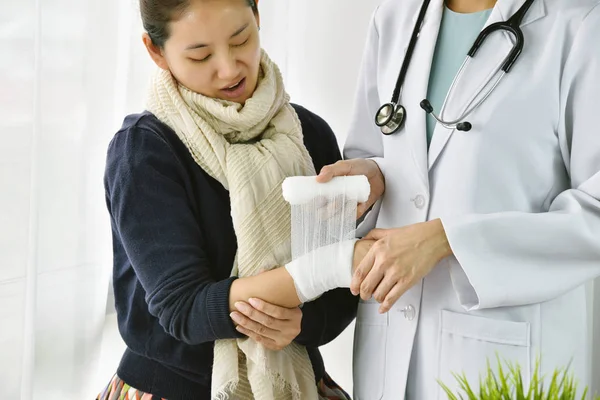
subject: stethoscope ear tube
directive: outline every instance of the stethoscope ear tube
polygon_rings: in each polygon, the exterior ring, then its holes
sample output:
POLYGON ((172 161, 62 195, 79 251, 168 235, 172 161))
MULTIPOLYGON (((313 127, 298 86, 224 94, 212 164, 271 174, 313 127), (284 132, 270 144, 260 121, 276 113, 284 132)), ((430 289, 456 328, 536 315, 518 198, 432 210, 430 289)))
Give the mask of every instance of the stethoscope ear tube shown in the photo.
POLYGON ((475 42, 469 51, 468 56, 472 58, 476 55, 481 45, 490 34, 499 30, 511 33, 515 39, 515 44, 510 52, 501 68, 505 72, 509 72, 513 65, 520 55, 524 46, 524 37, 520 28, 516 28, 511 24, 510 19, 506 22, 499 22, 492 24, 487 27, 480 33, 475 42))
POLYGON ((460 122, 454 125, 453 124, 449 124, 442 120, 433 112, 433 108, 430 102, 426 99, 421 101, 420 106, 426 113, 432 115, 435 120, 442 124, 445 128, 451 129, 455 128, 460 131, 469 131, 472 129, 472 125, 469 121, 460 122))
POLYGON ((433 108, 430 102, 426 99, 425 99, 421 101, 420 106, 425 112, 429 114, 433 112, 433 108))

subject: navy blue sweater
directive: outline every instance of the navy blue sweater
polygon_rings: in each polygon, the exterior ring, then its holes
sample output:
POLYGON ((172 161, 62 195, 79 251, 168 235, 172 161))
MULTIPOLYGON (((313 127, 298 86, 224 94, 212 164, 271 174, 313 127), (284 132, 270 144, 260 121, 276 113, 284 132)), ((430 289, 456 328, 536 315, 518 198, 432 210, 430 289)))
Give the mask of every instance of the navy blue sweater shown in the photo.
MULTIPOLYGON (((184 145, 172 130, 149 112, 128 116, 109 146, 105 176, 106 200, 112 223, 114 262, 113 284, 120 332, 127 346, 116 374, 130 386, 170 400, 209 399, 214 340, 240 337, 229 316, 229 290, 234 279, 230 275, 237 247, 230 211, 229 195, 225 188, 197 165, 184 145)), ((318 348, 337 337, 355 317, 358 299, 345 289, 337 289, 327 293, 314 302, 305 304, 303 308, 302 331, 295 342, 307 346, 317 381, 324 375, 324 366, 318 348)), ((305 144, 317 169, 341 159, 335 136, 325 121, 303 108, 294 105, 302 125, 305 144)))

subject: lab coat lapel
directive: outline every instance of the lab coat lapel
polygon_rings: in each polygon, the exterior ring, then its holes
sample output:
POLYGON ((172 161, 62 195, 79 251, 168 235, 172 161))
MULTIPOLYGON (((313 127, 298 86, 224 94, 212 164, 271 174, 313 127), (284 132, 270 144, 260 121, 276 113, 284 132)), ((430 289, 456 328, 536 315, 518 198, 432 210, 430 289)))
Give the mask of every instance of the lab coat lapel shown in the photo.
MULTIPOLYGON (((403 134, 408 135, 415 158, 419 173, 424 183, 428 188, 427 146, 426 123, 426 114, 419 106, 420 102, 426 98, 427 94, 431 65, 439 31, 443 10, 443 0, 432 0, 429 6, 410 64, 400 101, 407 109, 407 117, 403 134)), ((412 24, 416 21, 419 10, 417 8, 412 24)), ((410 28, 409 37, 414 24, 410 28)))
MULTIPOLYGON (((441 111, 441 117, 445 120, 455 120, 461 115, 473 104, 479 100, 477 96, 478 92, 486 93, 489 87, 485 84, 493 84, 505 59, 512 49, 514 42, 513 36, 505 32, 496 32, 490 34, 475 56, 466 65, 453 90, 448 94, 441 111)), ((432 168, 445 147, 451 136, 455 133, 456 129, 448 129, 437 123, 435 129, 430 146, 428 160, 428 168, 432 168)), ((526 0, 499 0, 485 25, 486 27, 493 23, 508 20, 526 0)), ((532 23, 545 15, 543 0, 536 0, 530 8, 521 26, 532 23)), ((493 94, 485 101, 493 101, 493 94)), ((461 132, 466 135, 475 134, 472 132, 461 132)), ((468 116, 465 120, 469 120, 468 116)))
MULTIPOLYGON (((546 10, 544 2, 546 0, 535 0, 530 7, 529 11, 527 12, 521 25, 523 27, 536 21, 546 16, 546 10)), ((498 8, 502 16, 502 20, 506 20, 510 18, 513 14, 517 12, 520 7, 525 3, 525 0, 500 0, 498 3, 498 8)), ((512 36, 509 36, 511 40, 512 40, 512 36)))

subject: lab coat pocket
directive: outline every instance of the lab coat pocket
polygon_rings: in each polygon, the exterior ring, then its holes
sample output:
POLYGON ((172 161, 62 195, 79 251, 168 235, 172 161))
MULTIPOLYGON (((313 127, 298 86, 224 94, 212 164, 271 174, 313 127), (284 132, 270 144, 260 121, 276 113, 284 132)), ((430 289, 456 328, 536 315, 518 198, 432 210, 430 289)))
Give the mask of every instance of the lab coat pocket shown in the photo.
MULTIPOLYGON (((440 318, 440 332, 438 368, 438 379, 455 393, 458 393, 459 386, 453 374, 465 375, 468 381, 476 392, 479 386, 479 378, 484 377, 487 372, 487 361, 492 368, 496 372, 499 358, 506 372, 506 362, 517 365, 521 368, 524 384, 529 385, 531 368, 530 341, 530 323, 494 319, 458 313, 442 310, 440 318)), ((438 399, 447 399, 446 395, 440 386, 438 399)))
POLYGON ((354 396, 355 400, 378 400, 383 397, 385 378, 385 360, 388 319, 388 314, 378 314, 379 304, 372 299, 366 302, 360 301, 358 308, 354 340, 353 369, 354 396))

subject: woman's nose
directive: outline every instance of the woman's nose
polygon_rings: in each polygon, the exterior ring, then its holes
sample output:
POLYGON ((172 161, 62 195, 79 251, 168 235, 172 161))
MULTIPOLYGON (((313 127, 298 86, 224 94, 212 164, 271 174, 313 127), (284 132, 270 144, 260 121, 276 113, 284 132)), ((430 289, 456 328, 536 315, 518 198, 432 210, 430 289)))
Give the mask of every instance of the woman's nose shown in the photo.
POLYGON ((230 54, 226 54, 220 57, 217 67, 217 74, 218 78, 226 83, 231 83, 231 81, 239 77, 239 71, 237 67, 237 63, 235 57, 230 54))

